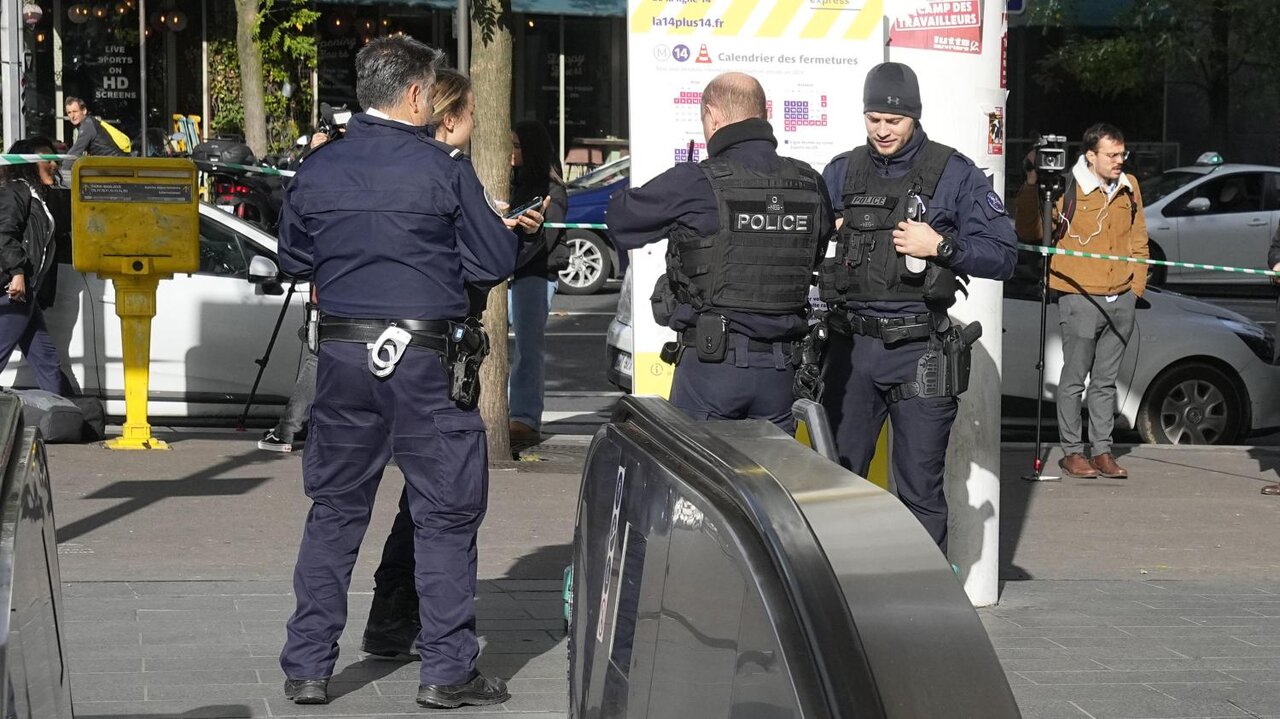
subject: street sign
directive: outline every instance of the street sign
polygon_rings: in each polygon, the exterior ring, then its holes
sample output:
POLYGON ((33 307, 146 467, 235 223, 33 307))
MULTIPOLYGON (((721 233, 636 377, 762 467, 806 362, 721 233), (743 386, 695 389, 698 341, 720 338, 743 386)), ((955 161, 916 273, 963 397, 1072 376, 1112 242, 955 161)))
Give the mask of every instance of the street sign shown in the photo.
POLYGON ((1025 11, 1027 0, 1006 0, 1006 12, 1011 15, 1021 14, 1025 11))

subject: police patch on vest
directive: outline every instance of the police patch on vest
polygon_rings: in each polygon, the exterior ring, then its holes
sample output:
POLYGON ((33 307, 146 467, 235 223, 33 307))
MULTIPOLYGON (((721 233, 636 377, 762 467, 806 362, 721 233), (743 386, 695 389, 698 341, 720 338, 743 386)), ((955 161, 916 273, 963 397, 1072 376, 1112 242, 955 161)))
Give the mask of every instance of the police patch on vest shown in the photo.
POLYGON ((785 205, 780 195, 774 194, 768 194, 765 199, 765 206, 766 212, 772 213, 785 214, 785 205))
POLYGON ((986 199, 987 203, 995 212, 1003 214, 1007 211, 1006 210, 999 196, 993 191, 987 193, 986 199))
POLYGON ((747 232, 759 232, 774 233, 778 232, 797 233, 808 233, 813 226, 813 214, 792 214, 765 212, 766 213, 737 212, 734 217, 734 231, 747 232))
POLYGON ((845 206, 894 207, 896 204, 896 198, 891 198, 888 196, 866 195, 855 195, 848 200, 845 206))

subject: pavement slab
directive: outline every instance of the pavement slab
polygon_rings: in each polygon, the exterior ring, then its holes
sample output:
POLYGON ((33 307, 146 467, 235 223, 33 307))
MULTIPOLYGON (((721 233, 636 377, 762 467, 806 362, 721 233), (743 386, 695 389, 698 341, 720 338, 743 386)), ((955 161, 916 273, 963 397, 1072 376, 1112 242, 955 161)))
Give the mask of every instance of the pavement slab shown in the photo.
MULTIPOLYGON (((1016 479, 1031 462, 1031 448, 1009 445, 1003 456, 1000 604, 978 611, 1027 719, 1181 719, 1185 717, 1280 717, 1280 531, 1280 499, 1259 496, 1258 486, 1275 481, 1280 453, 1273 449, 1117 447, 1133 479, 1029 483, 1016 479)), ((77 717, 380 717, 422 714, 416 705, 417 665, 362 656, 357 648, 371 599, 372 576, 403 482, 396 467, 388 466, 349 595, 350 616, 329 706, 297 706, 283 699, 277 657, 293 605, 291 571, 308 503, 302 493, 300 456, 258 452, 251 434, 174 433, 171 452, 115 453, 90 445, 52 445, 48 449, 54 484, 67 637, 77 717)), ((576 498, 588 441, 583 437, 554 437, 516 462, 494 463, 488 513, 481 534, 477 609, 482 671, 508 679, 514 698, 502 706, 459 710, 459 716, 567 717, 566 650, 560 593, 563 567, 569 562, 576 498)))

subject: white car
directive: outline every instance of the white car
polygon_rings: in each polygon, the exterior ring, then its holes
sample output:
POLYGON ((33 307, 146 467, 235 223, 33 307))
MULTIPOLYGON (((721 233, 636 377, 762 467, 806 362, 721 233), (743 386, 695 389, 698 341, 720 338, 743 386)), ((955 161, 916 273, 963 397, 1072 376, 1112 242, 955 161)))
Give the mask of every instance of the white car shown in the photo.
MULTIPOLYGON (((277 272, 275 237, 211 205, 200 203, 200 269, 196 272, 160 281, 152 327, 148 416, 228 420, 239 416, 259 369, 255 361, 263 356, 288 293, 277 272)), ((58 281, 55 304, 45 312, 46 323, 63 360, 63 366, 87 394, 104 398, 108 415, 125 415, 121 325, 115 310, 114 286, 91 273, 79 273, 68 263, 57 264, 58 281)), ((292 295, 249 416, 275 419, 291 393, 304 348, 297 334, 310 286, 299 282, 292 295)), ((0 379, 1 386, 35 387, 34 375, 16 352, 0 379)))
MULTIPOLYGON (((1119 429, 1136 428, 1145 442, 1181 444, 1232 444, 1251 431, 1280 426, 1280 369, 1275 362, 1275 340, 1272 334, 1242 315, 1184 295, 1152 288, 1139 303, 1137 326, 1121 366, 1118 382, 1119 429)), ((1019 275, 1004 285, 1002 391, 1005 415, 1034 416, 1040 304, 1035 257, 1019 265, 1019 275)), ((606 349, 610 380, 624 390, 631 391, 632 339, 630 293, 631 275, 627 272, 617 314, 609 329, 606 349)), ((1062 356, 1056 304, 1048 305, 1045 381, 1041 391, 1046 402, 1045 417, 1051 424, 1055 415, 1053 409, 1062 356)))
MULTIPOLYGON (((1280 167, 1240 164, 1221 164, 1216 154, 1209 153, 1200 163, 1170 170, 1141 182, 1145 217, 1153 259, 1165 259, 1191 263, 1264 269, 1270 242, 1280 227, 1280 167)), ((1185 268, 1152 267, 1152 279, 1155 284, 1255 284, 1269 282, 1264 276, 1185 268)))

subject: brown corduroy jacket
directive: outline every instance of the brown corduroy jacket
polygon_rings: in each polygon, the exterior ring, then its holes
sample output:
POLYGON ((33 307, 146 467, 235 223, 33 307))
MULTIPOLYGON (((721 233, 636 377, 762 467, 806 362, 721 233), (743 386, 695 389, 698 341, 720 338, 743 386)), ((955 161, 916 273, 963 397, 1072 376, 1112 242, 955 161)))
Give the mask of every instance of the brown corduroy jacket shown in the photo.
MULTIPOLYGON (((1075 180, 1076 207, 1066 233, 1058 243, 1061 249, 1149 259, 1148 238, 1138 183, 1132 175, 1123 174, 1118 190, 1108 199, 1097 178, 1081 158, 1071 171, 1075 180)), ((1130 290, 1140 297, 1146 289, 1147 265, 1054 254, 1050 264, 1050 288, 1061 292, 1096 295, 1117 295, 1130 290)), ((1023 184, 1015 200, 1015 225, 1018 236, 1025 241, 1040 242, 1042 233, 1039 196, 1035 185, 1023 184)), ((1060 221, 1063 199, 1059 197, 1053 209, 1055 225, 1060 221)))

